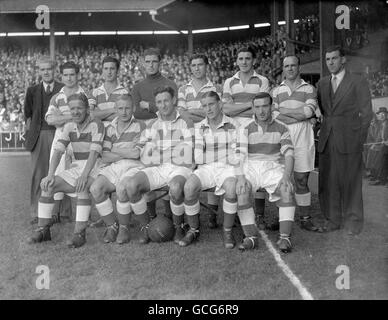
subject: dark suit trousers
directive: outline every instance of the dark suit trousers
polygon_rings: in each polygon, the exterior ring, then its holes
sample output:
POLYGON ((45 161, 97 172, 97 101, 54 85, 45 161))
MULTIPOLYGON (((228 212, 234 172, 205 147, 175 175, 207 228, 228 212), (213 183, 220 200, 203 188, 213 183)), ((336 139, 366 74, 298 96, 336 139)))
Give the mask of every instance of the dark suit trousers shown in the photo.
POLYGON ((325 217, 333 227, 343 227, 357 233, 361 231, 363 224, 362 176, 362 153, 343 154, 338 152, 333 142, 332 135, 328 140, 325 149, 319 156, 319 196, 321 209, 325 217))
POLYGON ((49 160, 51 147, 53 140, 55 132, 54 130, 41 130, 38 139, 34 148, 31 152, 32 175, 31 188, 31 208, 30 212, 32 217, 36 217, 38 210, 38 202, 41 192, 40 183, 43 178, 47 176, 49 168, 49 160))

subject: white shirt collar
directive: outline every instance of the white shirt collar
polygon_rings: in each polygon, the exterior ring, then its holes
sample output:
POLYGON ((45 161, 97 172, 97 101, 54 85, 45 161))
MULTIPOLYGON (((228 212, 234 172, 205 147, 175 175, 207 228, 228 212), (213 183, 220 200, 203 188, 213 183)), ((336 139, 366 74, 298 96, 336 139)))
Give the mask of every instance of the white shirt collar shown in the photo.
POLYGON ((333 73, 331 76, 331 78, 332 80, 335 75, 336 77, 337 81, 337 85, 339 85, 339 83, 343 80, 345 73, 345 68, 338 73, 339 74, 334 75, 333 73))
POLYGON ((49 83, 51 84, 47 83, 46 83, 43 81, 44 90, 47 91, 47 87, 49 86, 50 88, 51 93, 53 91, 54 83, 55 82, 49 83))

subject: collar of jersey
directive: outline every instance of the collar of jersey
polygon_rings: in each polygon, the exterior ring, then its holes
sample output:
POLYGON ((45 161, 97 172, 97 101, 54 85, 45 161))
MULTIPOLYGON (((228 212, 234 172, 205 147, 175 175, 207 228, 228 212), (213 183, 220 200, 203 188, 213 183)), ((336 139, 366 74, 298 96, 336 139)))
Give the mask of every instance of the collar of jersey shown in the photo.
MULTIPOLYGON (((227 117, 224 113, 222 119, 222 120, 220 124, 217 127, 217 129, 223 127, 226 123, 230 123, 229 118, 230 117, 227 117)), ((203 121, 202 127, 206 127, 210 128, 210 126, 207 116, 203 121)))

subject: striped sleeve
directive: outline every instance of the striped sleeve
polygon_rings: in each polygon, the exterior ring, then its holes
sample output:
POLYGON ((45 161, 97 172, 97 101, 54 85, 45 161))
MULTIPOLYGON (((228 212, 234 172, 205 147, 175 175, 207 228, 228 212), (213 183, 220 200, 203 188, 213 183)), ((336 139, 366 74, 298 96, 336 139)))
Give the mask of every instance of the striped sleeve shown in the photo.
POLYGON ((70 142, 69 130, 72 128, 72 123, 69 123, 64 126, 62 131, 54 147, 54 149, 59 151, 62 153, 63 153, 67 150, 66 149, 70 142))
POLYGON ((101 153, 102 151, 103 142, 104 138, 105 128, 102 122, 100 121, 93 121, 91 124, 91 130, 92 140, 90 146, 90 150, 97 151, 95 152, 101 153))
POLYGON ((305 102, 311 110, 311 111, 313 115, 316 111, 318 107, 317 96, 317 92, 314 86, 309 85, 306 91, 306 97, 305 102))
POLYGON ((186 86, 184 85, 180 87, 178 91, 178 99, 177 106, 182 108, 187 109, 186 102, 185 94, 185 90, 186 86))
POLYGON ((223 87, 222 100, 223 103, 233 103, 232 91, 231 90, 230 83, 232 79, 233 78, 227 78, 225 82, 223 87))
POLYGON ((51 98, 48 109, 45 115, 45 119, 47 122, 48 117, 52 115, 56 115, 61 113, 58 107, 57 101, 56 99, 58 95, 58 93, 51 98))

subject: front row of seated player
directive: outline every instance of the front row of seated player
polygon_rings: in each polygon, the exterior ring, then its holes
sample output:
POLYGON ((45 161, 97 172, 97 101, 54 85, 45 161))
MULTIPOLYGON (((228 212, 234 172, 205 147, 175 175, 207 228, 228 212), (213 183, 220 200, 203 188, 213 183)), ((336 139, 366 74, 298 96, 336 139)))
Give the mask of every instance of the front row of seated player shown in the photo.
POLYGON ((86 242, 85 231, 90 213, 90 203, 89 190, 95 201, 97 209, 107 226, 104 236, 104 242, 126 243, 130 240, 129 227, 131 210, 141 226, 139 242, 144 244, 149 242, 147 229, 150 219, 147 209, 146 194, 165 186, 169 187, 170 203, 175 230, 174 241, 181 246, 187 246, 199 238, 200 191, 215 187, 215 195, 224 195, 223 204, 224 219, 223 226, 223 239, 225 248, 234 248, 236 243, 231 230, 237 213, 245 236, 239 250, 250 250, 258 247, 258 234, 252 202, 252 193, 262 188, 269 192, 269 201, 275 201, 279 208, 280 234, 278 244, 280 251, 289 252, 291 247, 290 237, 295 209, 292 184, 290 178, 293 168, 293 148, 288 130, 284 124, 272 119, 272 97, 267 93, 260 93, 252 100, 253 119, 242 129, 233 119, 223 114, 219 95, 213 91, 204 94, 200 102, 206 113, 206 118, 194 126, 190 120, 182 117, 176 109, 176 99, 172 88, 164 87, 155 91, 155 102, 159 111, 158 117, 147 125, 133 117, 133 104, 130 96, 124 95, 119 97, 115 105, 117 116, 105 130, 101 122, 90 118, 87 97, 78 94, 69 97, 68 101, 73 121, 65 125, 61 136, 56 145, 48 176, 41 181, 42 192, 38 209, 39 224, 29 241, 35 243, 50 240, 51 212, 53 208, 53 196, 54 192, 78 193, 75 229, 72 239, 67 244, 71 247, 80 247, 86 242), (54 176, 60 157, 70 142, 72 146, 75 160, 71 168, 54 176), (110 193, 117 191, 116 217, 110 197, 110 193), (185 214, 190 228, 186 233, 183 227, 185 214))

